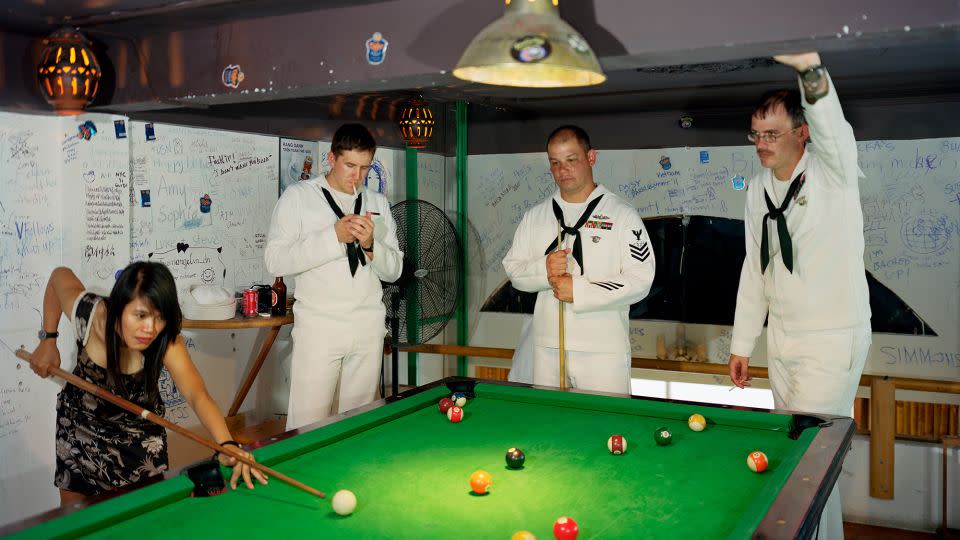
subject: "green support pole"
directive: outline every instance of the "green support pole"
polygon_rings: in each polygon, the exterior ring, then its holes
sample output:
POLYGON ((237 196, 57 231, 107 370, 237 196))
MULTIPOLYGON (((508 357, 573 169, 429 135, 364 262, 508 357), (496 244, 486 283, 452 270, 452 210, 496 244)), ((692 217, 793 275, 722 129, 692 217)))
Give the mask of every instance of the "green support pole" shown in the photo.
MULTIPOLYGON (((406 200, 414 200, 418 198, 418 150, 413 148, 406 148, 405 160, 406 170, 406 200)), ((413 268, 418 268, 418 218, 415 207, 409 205, 406 218, 407 230, 407 251, 406 256, 410 258, 413 268)), ((414 337, 419 336, 419 306, 414 302, 408 302, 406 309, 407 333, 410 343, 415 343, 414 337)), ((407 372, 407 384, 411 386, 417 386, 418 362, 418 352, 407 352, 408 367, 407 372)), ((408 291, 407 298, 418 298, 416 290, 408 291)), ((417 287, 416 279, 410 287, 417 287)))
MULTIPOLYGON (((464 276, 457 316, 457 343, 462 346, 468 344, 468 292, 466 276, 468 272, 468 256, 467 181, 467 103, 459 99, 456 103, 456 163, 457 209, 458 221, 457 226, 462 253, 464 276)), ((468 356, 458 356, 457 365, 457 375, 466 376, 468 372, 468 356)))

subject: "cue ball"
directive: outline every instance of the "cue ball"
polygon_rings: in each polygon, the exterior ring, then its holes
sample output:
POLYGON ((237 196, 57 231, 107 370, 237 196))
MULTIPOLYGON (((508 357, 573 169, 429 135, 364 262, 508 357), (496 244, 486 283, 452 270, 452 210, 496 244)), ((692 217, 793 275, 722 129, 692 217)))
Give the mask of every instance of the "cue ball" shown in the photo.
POLYGON ((356 507, 357 503, 356 495, 348 490, 340 490, 334 494, 332 501, 333 510, 338 514, 344 516, 352 514, 356 507))
POLYGON ((621 455, 627 451, 627 440, 623 436, 619 435, 612 435, 608 440, 607 445, 608 449, 612 454, 617 455, 621 455))
POLYGON ((654 433, 654 438, 657 445, 664 446, 670 445, 672 441, 672 433, 665 427, 659 427, 654 433))
POLYGON ((450 421, 454 423, 459 423, 463 418, 463 409, 457 406, 452 406, 447 412, 447 416, 450 421))
POLYGON ((566 517, 559 517, 554 524, 553 531, 554 535, 557 540, 575 540, 579 532, 578 524, 572 518, 566 517))
POLYGON ((747 465, 752 472, 761 473, 767 469, 768 463, 767 455, 761 451, 754 451, 749 454, 747 458, 747 465))
POLYGON ((467 402, 467 398, 465 394, 460 392, 452 394, 451 398, 454 404, 459 407, 463 407, 467 402))
POLYGON ((517 469, 522 468, 525 460, 525 454, 518 448, 510 448, 507 452, 505 458, 508 468, 517 469))
POLYGON ((445 398, 440 399, 438 406, 440 413, 446 414, 449 409, 455 404, 450 398, 445 398))
POLYGON ((699 432, 704 430, 706 426, 706 419, 700 414, 694 414, 689 417, 688 422, 689 428, 693 431, 699 432))
POLYGON ((473 492, 480 495, 486 494, 492 483, 492 479, 489 473, 482 470, 478 470, 473 473, 470 478, 470 484, 473 492))

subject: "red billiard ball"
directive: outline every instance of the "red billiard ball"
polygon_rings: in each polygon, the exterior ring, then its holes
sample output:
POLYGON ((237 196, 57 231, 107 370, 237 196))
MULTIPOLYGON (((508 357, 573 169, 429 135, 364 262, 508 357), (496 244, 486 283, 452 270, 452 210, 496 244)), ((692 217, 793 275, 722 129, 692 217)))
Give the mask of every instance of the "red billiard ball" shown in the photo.
POLYGON ((627 440, 623 436, 619 435, 612 435, 608 440, 607 445, 608 449, 611 453, 615 455, 619 455, 624 454, 627 450, 627 440))
POLYGON ((557 540, 575 540, 579 532, 578 524, 572 518, 566 517, 559 517, 554 524, 553 531, 554 535, 557 540))
POLYGON ((459 423, 463 418, 463 409, 457 406, 451 406, 447 411, 447 416, 450 422, 459 423))
POLYGON ((449 409, 454 405, 453 401, 449 398, 445 397, 440 400, 438 406, 440 413, 446 414, 449 409))

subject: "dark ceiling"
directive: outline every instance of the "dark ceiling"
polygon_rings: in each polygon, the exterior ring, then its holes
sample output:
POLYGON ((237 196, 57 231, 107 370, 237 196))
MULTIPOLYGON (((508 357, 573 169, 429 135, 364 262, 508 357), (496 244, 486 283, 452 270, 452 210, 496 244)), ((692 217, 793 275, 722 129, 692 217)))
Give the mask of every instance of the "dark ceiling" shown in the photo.
MULTIPOLYGON (((756 96, 760 87, 781 85, 790 73, 767 58, 756 57, 712 63, 687 63, 681 54, 675 64, 665 64, 662 57, 648 64, 636 58, 617 57, 616 51, 601 43, 607 54, 600 54, 609 81, 596 88, 559 90, 512 89, 464 83, 448 75, 429 85, 415 89, 434 103, 464 99, 475 104, 542 115, 609 113, 665 109, 703 110, 744 107, 756 96)), ((232 21, 368 4, 383 4, 388 0, 179 0, 5 0, 0 29, 39 36, 65 24, 128 36, 140 36, 220 24, 232 21)), ((872 99, 889 97, 901 100, 950 99, 960 94, 960 43, 955 25, 936 32, 873 43, 863 41, 854 48, 836 47, 823 55, 846 98, 872 99)), ((349 104, 379 97, 389 101, 410 95, 407 91, 367 92, 346 89, 341 95, 291 96, 276 93, 259 101, 231 104, 227 101, 197 99, 188 106, 227 115, 241 107, 245 114, 267 114, 286 103, 349 104)), ((570 0, 560 14, 582 20, 582 6, 570 0)), ((107 105, 98 109, 124 111, 107 105)))
POLYGON ((35 35, 45 34, 63 25, 72 25, 86 28, 100 27, 114 32, 139 35, 214 25, 232 21, 346 6, 376 3, 383 0, 138 0, 3 0, 4 17, 0 22, 0 28, 35 35))

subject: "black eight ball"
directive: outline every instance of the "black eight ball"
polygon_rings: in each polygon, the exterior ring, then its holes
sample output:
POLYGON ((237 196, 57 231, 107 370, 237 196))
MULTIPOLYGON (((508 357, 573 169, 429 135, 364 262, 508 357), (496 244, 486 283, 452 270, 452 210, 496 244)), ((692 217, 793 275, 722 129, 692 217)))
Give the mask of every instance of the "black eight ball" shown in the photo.
POLYGON ((522 467, 524 463, 525 459, 525 454, 518 448, 510 448, 507 452, 505 457, 507 466, 512 469, 517 469, 522 467))

